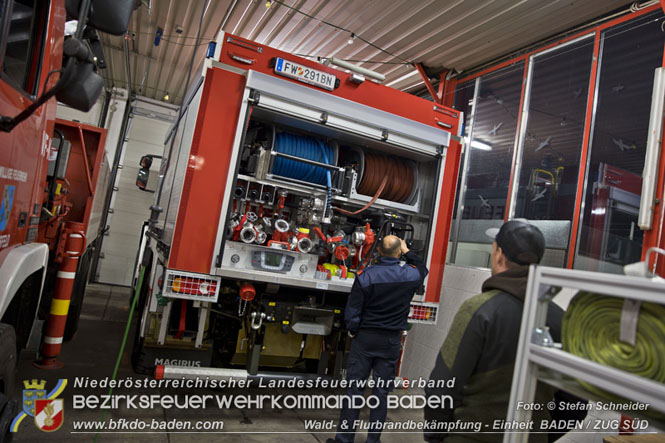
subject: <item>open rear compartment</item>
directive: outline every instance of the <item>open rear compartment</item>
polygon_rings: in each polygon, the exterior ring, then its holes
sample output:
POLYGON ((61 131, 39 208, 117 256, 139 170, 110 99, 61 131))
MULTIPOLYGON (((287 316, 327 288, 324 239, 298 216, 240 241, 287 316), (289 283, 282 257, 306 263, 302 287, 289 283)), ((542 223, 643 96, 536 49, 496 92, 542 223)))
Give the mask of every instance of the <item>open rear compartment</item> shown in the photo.
MULTIPOLYGON (((222 310, 238 316, 241 327, 225 319, 216 326, 220 366, 246 366, 249 372, 286 369, 338 376, 344 366, 342 361, 346 344, 343 320, 343 310, 355 277, 377 257, 377 243, 386 235, 393 234, 405 239, 410 249, 426 259, 432 242, 434 214, 443 157, 443 147, 423 150, 415 146, 398 146, 385 140, 364 136, 358 126, 355 132, 328 126, 326 121, 308 121, 255 105, 246 126, 237 162, 237 172, 229 195, 223 237, 217 263, 217 275, 222 276, 222 289, 218 301, 222 310), (225 286, 230 296, 224 297, 225 286)), ((416 300, 424 300, 424 286, 417 291, 416 300)))
MULTIPOLYGON (((448 234, 440 198, 453 181, 442 179, 452 133, 427 122, 460 117, 442 108, 419 100, 410 118, 252 70, 242 76, 212 67, 174 132, 173 166, 164 173, 163 229, 154 250, 150 300, 139 328, 142 348, 147 365, 194 366, 240 370, 247 374, 287 373, 342 377, 349 343, 343 321, 345 305, 356 277, 378 257, 377 246, 384 236, 393 234, 405 239, 411 250, 420 255, 428 266, 440 267, 432 251, 444 251, 448 234), (232 92, 239 101, 228 99, 232 92)), ((437 268, 413 297, 410 321, 435 324, 441 276, 437 268)))

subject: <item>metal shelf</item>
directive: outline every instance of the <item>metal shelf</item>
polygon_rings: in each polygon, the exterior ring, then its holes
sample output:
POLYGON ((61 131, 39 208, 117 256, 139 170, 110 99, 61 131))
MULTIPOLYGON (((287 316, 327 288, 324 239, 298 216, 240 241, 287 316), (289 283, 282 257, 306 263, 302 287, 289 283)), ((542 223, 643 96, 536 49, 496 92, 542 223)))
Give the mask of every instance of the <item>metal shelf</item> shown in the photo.
MULTIPOLYGON (((312 187, 317 188, 318 185, 301 183, 293 181, 290 182, 270 177, 262 180, 254 177, 242 174, 238 174, 238 179, 257 184, 272 186, 276 188, 283 188, 296 193, 304 195, 308 195, 312 194, 312 187)), ((372 209, 379 209, 389 211, 393 211, 398 208, 410 216, 425 220, 430 220, 429 216, 415 212, 412 206, 402 204, 380 199, 377 199, 372 206, 372 209)), ((372 197, 366 197, 366 201, 359 199, 355 199, 333 194, 332 199, 335 202, 342 203, 358 207, 363 207, 372 197)), ((325 187, 318 187, 319 194, 325 198, 326 191, 325 187)), ((265 205, 270 208, 273 205, 265 205)))
MULTIPOLYGON (((661 304, 665 304, 665 284, 642 278, 594 272, 532 266, 529 274, 509 406, 507 421, 527 422, 531 419, 531 410, 517 409, 518 402, 532 403, 535 397, 536 384, 539 380, 568 391, 583 398, 610 403, 611 400, 603 399, 585 389, 572 379, 581 380, 627 400, 648 404, 650 408, 665 412, 665 385, 615 368, 608 367, 555 348, 538 343, 538 330, 544 330, 548 304, 562 288, 591 292, 621 298, 661 304)), ((529 438, 527 433, 506 433, 503 442, 526 442, 529 438)), ((625 411, 631 415, 644 415, 637 411, 625 411)))
POLYGON ((298 183, 294 181, 290 182, 274 179, 258 179, 252 176, 242 174, 238 174, 237 178, 240 180, 244 180, 248 182, 271 186, 277 188, 277 187, 286 189, 293 192, 304 195, 310 195, 313 193, 312 188, 317 188, 321 195, 325 195, 326 191, 325 187, 309 183, 302 182, 298 183))
MULTIPOLYGON (((576 380, 560 373, 556 371, 550 370, 543 368, 539 368, 538 380, 557 389, 563 390, 569 393, 594 403, 600 402, 604 404, 610 403, 607 398, 589 391, 576 380)), ((640 409, 634 410, 616 410, 617 413, 624 413, 633 417, 646 420, 652 425, 665 430, 665 422, 661 419, 657 419, 652 416, 646 415, 640 409)), ((638 403, 643 404, 641 400, 633 403, 638 403)), ((626 404, 630 401, 626 399, 626 404)))
POLYGON ((665 386, 655 381, 627 373, 620 370, 602 365, 597 363, 574 355, 559 349, 548 348, 534 344, 529 344, 529 359, 537 365, 594 385, 598 385, 598 381, 602 379, 602 388, 628 400, 645 404, 665 412, 665 386))
MULTIPOLYGON (((410 206, 382 199, 377 199, 370 208, 374 210, 379 209, 391 212, 398 210, 418 219, 429 220, 429 216, 414 212, 413 208, 410 206)), ((373 197, 367 196, 363 196, 367 201, 357 198, 349 198, 341 196, 333 196, 332 199, 335 202, 340 202, 359 207, 363 207, 373 197)))
POLYGON ((222 277, 234 279, 242 279, 250 281, 257 281, 282 285, 289 286, 331 291, 343 293, 350 293, 354 279, 348 279, 344 280, 334 276, 331 280, 321 280, 313 278, 309 278, 297 277, 270 272, 253 269, 243 269, 227 266, 223 266, 216 269, 215 274, 222 277))

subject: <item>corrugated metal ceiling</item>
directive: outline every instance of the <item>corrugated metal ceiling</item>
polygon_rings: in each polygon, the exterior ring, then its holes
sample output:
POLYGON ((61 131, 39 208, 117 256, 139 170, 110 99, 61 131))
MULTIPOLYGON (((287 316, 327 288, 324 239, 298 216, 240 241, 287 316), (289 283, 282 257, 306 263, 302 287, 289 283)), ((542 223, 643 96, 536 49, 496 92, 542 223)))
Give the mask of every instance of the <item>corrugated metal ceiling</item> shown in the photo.
POLYGON ((137 93, 150 60, 152 60, 141 95, 161 101, 169 93, 169 103, 179 104, 184 94, 191 58, 194 54, 193 72, 200 71, 208 41, 214 40, 220 29, 291 53, 314 58, 341 58, 386 75, 385 84, 402 90, 413 91, 422 87, 422 80, 411 63, 420 62, 435 72, 447 69, 467 70, 631 4, 625 0, 582 1, 568 0, 275 0, 268 9, 265 0, 144 0, 144 5, 134 13, 127 36, 117 37, 101 35, 108 67, 102 71, 107 87, 127 87, 126 62, 122 40, 127 38, 132 91, 137 93), (159 46, 153 47, 157 26, 163 28, 163 37, 159 46), (202 13, 204 13, 199 43, 196 38, 202 13), (356 36, 352 44, 348 43, 352 31, 356 36))

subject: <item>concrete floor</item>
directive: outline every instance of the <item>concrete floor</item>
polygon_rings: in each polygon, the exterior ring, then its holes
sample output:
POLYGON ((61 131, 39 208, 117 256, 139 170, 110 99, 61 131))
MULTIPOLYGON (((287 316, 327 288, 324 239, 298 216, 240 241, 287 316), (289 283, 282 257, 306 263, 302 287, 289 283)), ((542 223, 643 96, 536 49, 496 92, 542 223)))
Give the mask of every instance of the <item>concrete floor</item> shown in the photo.
MULTIPOLYGON (((15 442, 96 441, 109 442, 171 442, 220 441, 267 442, 286 440, 290 443, 309 442, 325 442, 327 438, 334 437, 334 431, 305 432, 305 419, 333 420, 336 425, 339 410, 325 410, 221 409, 210 405, 205 409, 125 409, 109 410, 73 409, 72 395, 107 394, 109 389, 86 389, 73 387, 74 377, 88 377, 99 379, 112 376, 128 317, 129 288, 104 285, 88 285, 78 333, 72 341, 65 343, 59 360, 66 364, 62 369, 41 370, 31 366, 35 353, 23 352, 19 361, 18 374, 19 389, 23 389, 23 380, 38 379, 47 381, 46 388, 49 392, 57 384, 58 379, 67 378, 69 385, 59 397, 64 399, 64 423, 60 429, 52 433, 41 432, 34 424, 32 417, 25 417, 14 437, 15 442), (136 431, 132 433, 107 432, 98 434, 94 432, 81 433, 73 431, 74 421, 84 420, 101 421, 105 418, 152 421, 156 420, 224 420, 223 432, 213 433, 193 433, 136 431)), ((382 436, 383 443, 412 442, 424 441, 419 430, 408 433, 386 432, 382 436)), ((145 378, 134 373, 130 365, 129 356, 133 331, 130 331, 127 347, 123 352, 117 378, 145 378)), ((186 392, 161 389, 133 390, 122 390, 122 394, 218 394, 223 392, 202 389, 186 392)), ((397 409, 389 411, 387 421, 422 420, 422 409, 397 409)), ((263 388, 246 390, 224 390, 223 394, 295 394, 297 392, 263 388)), ((359 432, 355 441, 365 441, 366 433, 359 432)), ((300 391, 301 394, 321 393, 325 392, 300 391)), ((367 411, 362 411, 361 418, 367 419, 367 411)))

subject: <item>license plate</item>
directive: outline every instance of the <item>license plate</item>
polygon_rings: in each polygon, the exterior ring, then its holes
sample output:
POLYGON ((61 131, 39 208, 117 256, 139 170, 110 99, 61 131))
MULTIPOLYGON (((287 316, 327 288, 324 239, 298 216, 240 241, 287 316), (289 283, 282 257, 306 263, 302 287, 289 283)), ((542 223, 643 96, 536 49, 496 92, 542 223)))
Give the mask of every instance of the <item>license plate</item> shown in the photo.
POLYGON ((274 69, 275 73, 293 79, 331 91, 335 89, 335 84, 337 79, 334 75, 307 67, 281 58, 276 58, 276 61, 274 69))

